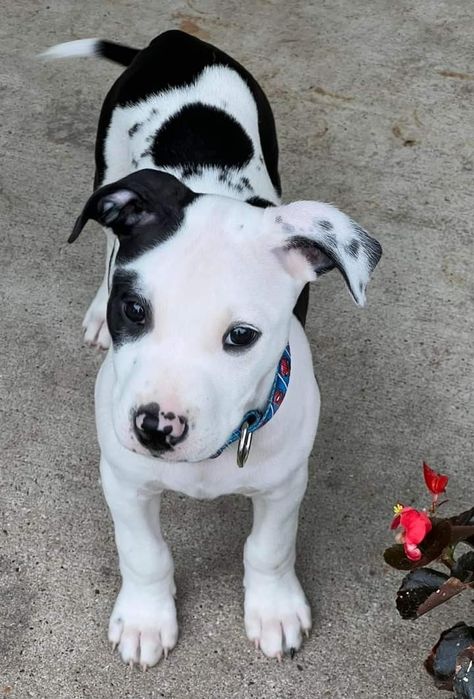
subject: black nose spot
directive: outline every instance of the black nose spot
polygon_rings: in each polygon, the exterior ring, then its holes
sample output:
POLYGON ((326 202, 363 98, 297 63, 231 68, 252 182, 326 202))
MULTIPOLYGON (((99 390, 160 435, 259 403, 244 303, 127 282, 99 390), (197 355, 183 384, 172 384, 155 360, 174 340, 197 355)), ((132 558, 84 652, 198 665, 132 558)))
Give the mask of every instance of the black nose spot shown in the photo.
POLYGON ((156 403, 151 403, 138 408, 132 418, 133 425, 135 433, 139 442, 153 453, 158 453, 172 450, 174 446, 186 438, 188 431, 187 419, 183 416, 177 416, 173 413, 160 411, 160 406, 156 403))

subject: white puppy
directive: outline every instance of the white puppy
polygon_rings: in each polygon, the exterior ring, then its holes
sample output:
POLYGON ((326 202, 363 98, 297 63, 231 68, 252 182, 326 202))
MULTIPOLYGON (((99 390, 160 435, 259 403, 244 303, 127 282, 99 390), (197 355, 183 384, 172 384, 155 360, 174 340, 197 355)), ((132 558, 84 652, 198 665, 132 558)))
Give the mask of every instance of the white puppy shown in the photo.
POLYGON ((96 188, 75 225, 72 242, 90 218, 102 223, 109 237, 105 279, 85 318, 85 339, 91 344, 110 348, 96 383, 96 412, 104 493, 113 516, 123 584, 110 619, 109 636, 125 662, 150 667, 173 648, 178 638, 172 558, 160 530, 160 493, 167 488, 200 499, 241 492, 252 498, 255 519, 244 549, 245 625, 248 637, 271 658, 297 650, 311 626, 310 609, 294 569, 298 511, 307 483, 307 463, 317 428, 320 400, 304 328, 308 282, 337 266, 357 304, 364 305, 367 282, 381 255, 381 246, 350 218, 328 204, 307 201, 281 206, 277 140, 271 108, 256 81, 238 63, 211 45, 176 30, 162 34, 141 51, 98 40, 72 42, 49 49, 48 56, 101 55, 129 66, 109 91, 100 118, 96 152, 96 188))

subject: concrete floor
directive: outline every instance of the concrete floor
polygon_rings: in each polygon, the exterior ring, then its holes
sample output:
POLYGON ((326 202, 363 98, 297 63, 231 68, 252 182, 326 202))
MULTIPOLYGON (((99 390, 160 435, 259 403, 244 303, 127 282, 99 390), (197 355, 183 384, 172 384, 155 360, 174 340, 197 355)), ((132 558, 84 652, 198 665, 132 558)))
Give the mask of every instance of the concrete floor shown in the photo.
POLYGON ((0 697, 65 698, 298 697, 430 699, 438 695, 422 668, 422 660, 442 629, 468 616, 468 604, 461 598, 414 624, 399 619, 393 600, 401 576, 384 565, 381 552, 392 539, 388 529, 393 502, 425 504, 420 466, 422 458, 450 475, 449 495, 452 512, 472 504, 473 364, 472 360, 473 286, 472 186, 474 163, 474 63, 472 45, 474 9, 470 0, 392 0, 250 1, 172 1, 23 0, 2 5, 0 170, 2 341, 1 345, 0 554, 0 697), (100 490, 93 413, 93 383, 101 358, 81 346, 80 322, 102 274, 103 241, 91 231, 72 247, 64 241, 92 186, 95 129, 102 98, 120 69, 96 60, 41 64, 34 54, 59 41, 99 35, 141 46, 161 30, 177 26, 215 43, 243 62, 257 76, 273 103, 279 132, 284 200, 315 198, 334 202, 379 237, 385 255, 369 291, 369 310, 357 311, 336 274, 327 276, 313 291, 308 329, 323 397, 322 418, 312 460, 312 477, 302 511, 299 538, 299 573, 314 611, 314 632, 295 659, 278 664, 256 653, 244 637, 241 551, 251 521, 248 501, 238 497, 198 503, 170 493, 165 500, 163 524, 175 557, 181 637, 170 658, 146 674, 124 667, 107 645, 105 629, 119 581, 111 524, 100 490))

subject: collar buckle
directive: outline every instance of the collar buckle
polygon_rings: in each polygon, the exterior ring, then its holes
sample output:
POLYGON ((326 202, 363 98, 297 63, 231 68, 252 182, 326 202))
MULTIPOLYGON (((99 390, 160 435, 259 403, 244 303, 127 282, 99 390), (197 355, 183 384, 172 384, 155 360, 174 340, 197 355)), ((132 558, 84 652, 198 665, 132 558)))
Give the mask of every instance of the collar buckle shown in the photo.
POLYGON ((246 419, 241 427, 241 431, 237 451, 237 464, 239 468, 243 468, 248 458, 250 451, 252 442, 253 434, 250 430, 250 423, 246 419))

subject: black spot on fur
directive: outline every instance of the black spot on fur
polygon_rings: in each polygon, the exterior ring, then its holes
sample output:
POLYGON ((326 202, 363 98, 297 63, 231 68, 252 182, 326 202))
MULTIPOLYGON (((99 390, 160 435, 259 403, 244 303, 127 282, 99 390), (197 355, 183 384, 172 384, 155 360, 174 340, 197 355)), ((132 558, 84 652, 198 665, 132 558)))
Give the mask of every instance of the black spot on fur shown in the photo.
POLYGON ((240 183, 241 182, 237 183, 230 181, 228 181, 228 186, 236 191, 236 192, 241 193, 243 192, 244 188, 244 186, 240 183))
POLYGON ((246 177, 242 177, 240 180, 240 184, 244 187, 253 191, 253 189, 248 178, 246 177))
POLYGON ((136 273, 118 268, 114 274, 107 309, 107 322, 114 346, 116 348, 128 342, 136 341, 151 330, 153 326, 153 318, 150 304, 142 295, 138 288, 136 273), (145 323, 142 325, 135 324, 128 319, 124 312, 124 304, 128 301, 132 301, 136 300, 142 305, 145 310, 145 323))
POLYGON ((181 175, 182 178, 188 178, 194 176, 202 176, 203 172, 203 168, 201 167, 191 165, 187 165, 182 168, 181 175))
POLYGON ((184 164, 188 166, 213 166, 221 168, 243 168, 253 157, 253 147, 251 139, 237 121, 227 113, 214 107, 200 103, 185 105, 180 111, 165 122, 155 135, 152 151, 154 162, 157 167, 178 167, 184 164))
POLYGON ((281 224, 283 220, 282 217, 283 216, 278 216, 275 218, 275 222, 278 224, 281 224))
POLYGON ((359 251, 360 247, 360 243, 356 240, 355 239, 345 246, 345 249, 348 254, 354 258, 357 258, 358 256, 359 251))
POLYGON ((131 137, 143 126, 143 122, 137 122, 128 130, 128 134, 130 138, 131 137))
POLYGON ((327 232, 325 235, 325 243, 333 249, 337 249, 337 238, 335 234, 333 233, 327 232))
POLYGON ((326 220, 321 220, 317 222, 317 225, 319 225, 319 227, 326 231, 330 231, 332 230, 334 226, 333 225, 330 221, 326 220))
POLYGON ((275 206, 275 204, 271 202, 270 201, 257 196, 254 196, 246 200, 251 205, 263 208, 267 208, 271 206, 275 206))
POLYGON ((138 161, 134 158, 133 157, 131 161, 133 166, 133 167, 138 168, 138 161))
POLYGON ((382 254, 382 248, 379 242, 373 238, 360 226, 356 223, 352 221, 351 224, 358 241, 364 251, 367 258, 370 272, 374 270, 379 261, 382 254))

